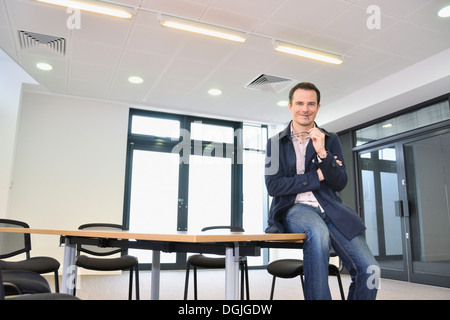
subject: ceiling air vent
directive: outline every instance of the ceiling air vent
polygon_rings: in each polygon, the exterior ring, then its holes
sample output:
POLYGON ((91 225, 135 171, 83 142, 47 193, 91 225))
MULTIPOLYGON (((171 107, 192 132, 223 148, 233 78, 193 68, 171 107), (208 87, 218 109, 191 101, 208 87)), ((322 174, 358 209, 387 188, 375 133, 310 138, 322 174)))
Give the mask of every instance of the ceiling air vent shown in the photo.
POLYGON ((20 43, 22 50, 25 50, 35 48, 43 48, 52 50, 52 51, 65 56, 66 46, 66 42, 65 38, 36 33, 25 31, 19 31, 19 35, 20 43))
POLYGON ((270 75, 262 74, 256 78, 246 85, 245 88, 271 92, 277 93, 289 85, 294 80, 270 75))

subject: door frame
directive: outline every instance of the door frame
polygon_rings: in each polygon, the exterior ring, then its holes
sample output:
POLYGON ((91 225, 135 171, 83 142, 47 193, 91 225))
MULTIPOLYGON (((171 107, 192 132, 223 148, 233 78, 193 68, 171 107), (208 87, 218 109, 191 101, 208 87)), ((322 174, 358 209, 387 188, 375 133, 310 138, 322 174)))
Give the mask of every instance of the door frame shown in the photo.
POLYGON ((397 176, 399 192, 399 199, 403 213, 400 213, 401 225, 401 233, 403 253, 403 271, 382 268, 382 277, 392 279, 412 282, 439 286, 450 287, 450 277, 428 274, 415 273, 413 267, 412 255, 411 230, 409 214, 410 210, 408 199, 408 193, 406 181, 406 167, 404 146, 410 143, 437 136, 450 133, 450 121, 445 121, 440 123, 388 138, 353 148, 355 163, 356 190, 357 190, 356 204, 362 218, 364 219, 363 204, 363 198, 361 178, 361 169, 359 159, 359 154, 367 152, 371 152, 389 147, 395 147, 396 153, 396 160, 397 176))

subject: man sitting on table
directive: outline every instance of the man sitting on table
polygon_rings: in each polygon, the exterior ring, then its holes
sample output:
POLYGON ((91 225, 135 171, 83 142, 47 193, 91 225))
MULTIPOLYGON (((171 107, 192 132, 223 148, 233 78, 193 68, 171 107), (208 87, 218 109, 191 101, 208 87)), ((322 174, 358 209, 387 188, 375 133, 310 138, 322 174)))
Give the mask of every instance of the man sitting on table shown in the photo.
POLYGON ((305 299, 331 299, 328 283, 328 268, 330 252, 330 245, 338 255, 351 276, 352 281, 348 294, 348 299, 375 299, 379 280, 379 265, 370 251, 362 234, 365 229, 364 224, 356 213, 342 202, 338 194, 347 185, 347 177, 341 145, 337 135, 318 127, 314 121, 320 106, 320 93, 314 84, 303 82, 293 87, 289 94, 289 109, 292 114, 293 119, 283 131, 269 139, 267 146, 265 180, 269 195, 273 197, 268 220, 267 233, 305 233, 306 236, 303 249, 303 257, 305 281, 305 299))

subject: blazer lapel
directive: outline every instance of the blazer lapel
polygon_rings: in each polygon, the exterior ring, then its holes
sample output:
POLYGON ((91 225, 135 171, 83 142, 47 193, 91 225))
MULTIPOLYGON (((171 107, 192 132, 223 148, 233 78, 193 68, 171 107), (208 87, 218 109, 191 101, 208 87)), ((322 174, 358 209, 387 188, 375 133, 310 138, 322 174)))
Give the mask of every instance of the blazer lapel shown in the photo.
POLYGON ((312 141, 310 140, 308 144, 306 149, 305 162, 305 171, 310 171, 306 169, 308 169, 311 163, 315 161, 316 152, 313 145, 312 141))

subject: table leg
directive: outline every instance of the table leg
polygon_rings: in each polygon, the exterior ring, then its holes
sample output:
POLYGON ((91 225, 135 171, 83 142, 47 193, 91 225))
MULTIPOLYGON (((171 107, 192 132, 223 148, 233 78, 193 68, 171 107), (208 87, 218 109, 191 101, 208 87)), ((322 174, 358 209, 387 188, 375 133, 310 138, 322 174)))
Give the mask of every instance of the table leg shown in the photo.
POLYGON ((151 299, 154 300, 159 300, 160 282, 160 256, 161 252, 158 250, 153 250, 152 257, 152 266, 151 287, 151 299))
POLYGON ((237 246, 235 247, 227 247, 226 250, 225 278, 225 300, 237 300, 239 296, 239 247, 237 246))
POLYGON ((65 241, 64 257, 63 266, 62 282, 61 287, 61 292, 67 294, 73 294, 73 290, 76 284, 76 268, 75 264, 76 254, 76 244, 70 244, 68 238, 66 238, 65 241))

